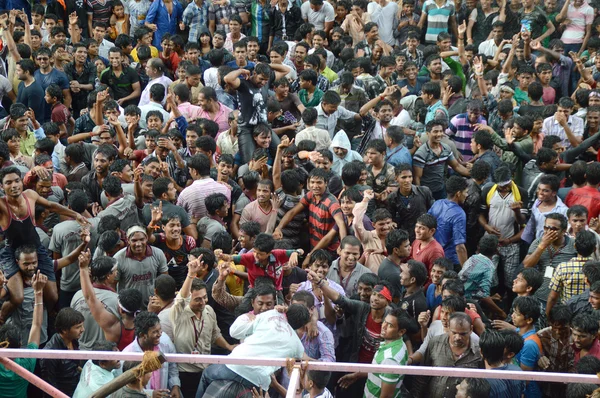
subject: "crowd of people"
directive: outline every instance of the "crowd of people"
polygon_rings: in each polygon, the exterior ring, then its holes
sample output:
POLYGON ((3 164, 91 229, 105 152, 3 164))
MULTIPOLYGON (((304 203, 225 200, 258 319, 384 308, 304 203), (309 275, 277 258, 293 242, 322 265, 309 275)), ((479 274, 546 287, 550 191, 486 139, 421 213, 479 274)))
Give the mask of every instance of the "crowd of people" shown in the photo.
MULTIPOLYGON (((63 0, 35 2, 13 0, 0 2, 0 128, 0 228, 3 233, 0 254, 0 343, 2 348, 176 353, 372 364, 594 374, 600 373, 600 86, 600 4, 583 0, 464 0, 304 0, 63 0)), ((144 374, 137 361, 20 358, 14 361, 70 397, 85 398, 133 368, 136 379, 118 387, 111 397, 285 397, 291 381, 288 367, 165 362, 158 370, 144 374)), ((308 398, 455 398, 600 397, 595 384, 381 374, 315 371, 304 366, 298 393, 308 398)), ((0 363, 1 397, 40 397, 43 392, 0 363)))

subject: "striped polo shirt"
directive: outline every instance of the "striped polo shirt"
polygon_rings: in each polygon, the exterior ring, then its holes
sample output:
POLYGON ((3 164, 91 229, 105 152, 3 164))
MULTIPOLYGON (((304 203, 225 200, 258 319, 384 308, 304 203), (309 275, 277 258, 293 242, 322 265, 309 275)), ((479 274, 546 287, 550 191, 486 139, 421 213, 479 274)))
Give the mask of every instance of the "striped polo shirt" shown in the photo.
POLYGON ((433 192, 439 192, 443 190, 445 185, 445 169, 447 162, 455 159, 453 154, 449 147, 444 143, 440 143, 442 149, 439 156, 433 151, 429 145, 429 141, 418 148, 413 157, 413 166, 418 167, 423 169, 423 174, 421 178, 421 185, 429 188, 433 192))
POLYGON ((423 5, 422 11, 427 15, 427 28, 425 41, 431 44, 435 44, 437 41, 438 34, 442 32, 448 32, 449 22, 449 18, 455 14, 455 8, 454 3, 448 0, 441 7, 436 4, 435 0, 427 0, 423 5))
MULTIPOLYGON (((473 129, 474 125, 469 121, 467 113, 457 115, 451 120, 446 133, 455 143, 458 150, 461 154, 464 160, 468 161, 472 159, 473 155, 470 144, 474 133, 473 129)), ((477 123, 487 125, 486 119, 479 115, 477 123)))
MULTIPOLYGON (((302 205, 308 208, 309 214, 308 218, 309 226, 309 235, 311 247, 315 247, 336 224, 333 217, 337 214, 342 212, 338 201, 331 193, 325 192, 321 197, 320 202, 315 200, 313 192, 309 191, 300 201, 302 205)), ((331 251, 336 250, 340 241, 336 238, 327 249, 331 251)))

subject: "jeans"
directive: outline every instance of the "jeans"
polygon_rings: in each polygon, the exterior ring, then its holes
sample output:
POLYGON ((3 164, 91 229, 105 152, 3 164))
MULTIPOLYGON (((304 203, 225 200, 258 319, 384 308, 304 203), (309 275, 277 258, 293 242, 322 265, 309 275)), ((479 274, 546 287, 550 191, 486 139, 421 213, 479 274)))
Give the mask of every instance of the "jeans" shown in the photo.
MULTIPOLYGON (((254 153, 255 147, 255 143, 252 134, 255 126, 240 126, 238 130, 238 143, 241 160, 242 164, 249 163, 254 153)), ((271 133, 271 141, 269 149, 271 153, 272 158, 274 158, 277 150, 277 146, 278 146, 280 142, 280 138, 275 133, 271 133)))
POLYGON ((241 383, 243 385, 249 389, 256 387, 258 387, 231 370, 226 365, 220 364, 213 364, 205 369, 202 374, 195 397, 198 398, 202 398, 205 392, 212 382, 218 380, 227 380, 241 383))

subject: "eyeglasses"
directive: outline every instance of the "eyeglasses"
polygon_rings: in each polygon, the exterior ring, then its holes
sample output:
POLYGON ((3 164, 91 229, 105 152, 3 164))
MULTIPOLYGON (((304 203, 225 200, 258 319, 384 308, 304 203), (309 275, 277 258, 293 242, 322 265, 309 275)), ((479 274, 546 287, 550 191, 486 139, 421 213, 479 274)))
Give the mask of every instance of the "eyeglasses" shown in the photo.
POLYGON ((560 227, 548 226, 544 226, 543 229, 549 231, 560 231, 561 229, 560 227))
POLYGON ((38 57, 37 60, 40 61, 49 60, 49 57, 38 57))

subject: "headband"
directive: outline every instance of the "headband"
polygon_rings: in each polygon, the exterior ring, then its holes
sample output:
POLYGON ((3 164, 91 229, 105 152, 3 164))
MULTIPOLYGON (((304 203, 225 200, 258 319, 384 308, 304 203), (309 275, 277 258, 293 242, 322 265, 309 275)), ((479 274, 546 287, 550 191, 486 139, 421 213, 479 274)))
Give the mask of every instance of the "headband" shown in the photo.
POLYGON ((128 310, 121 304, 119 300, 118 301, 118 305, 120 309, 124 312, 128 314, 132 314, 134 318, 142 311, 140 310, 138 310, 133 312, 128 310))
POLYGON ((382 285, 377 285, 372 289, 376 292, 382 295, 387 301, 392 302, 392 295, 390 291, 386 286, 382 285))
POLYGON ((147 231, 141 227, 136 225, 134 225, 127 230, 127 236, 128 240, 134 233, 140 232, 144 234, 147 238, 147 231))
POLYGON ((505 186, 511 184, 512 180, 508 180, 503 182, 498 182, 497 185, 500 186, 505 186))
POLYGON ((500 89, 500 91, 507 91, 513 94, 516 92, 510 87, 508 86, 501 86, 500 89))

